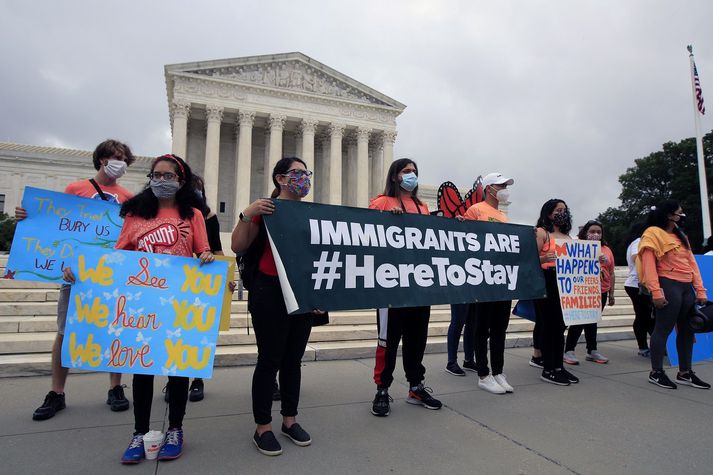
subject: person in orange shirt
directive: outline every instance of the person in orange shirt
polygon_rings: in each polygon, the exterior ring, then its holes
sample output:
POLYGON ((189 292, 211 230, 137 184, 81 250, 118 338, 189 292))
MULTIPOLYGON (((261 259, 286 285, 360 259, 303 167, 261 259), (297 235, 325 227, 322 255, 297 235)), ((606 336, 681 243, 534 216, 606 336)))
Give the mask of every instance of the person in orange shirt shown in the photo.
MULTIPOLYGON (((399 343, 403 337, 402 355, 405 374, 410 388, 406 402, 423 406, 428 409, 439 410, 443 404, 429 394, 433 391, 424 385, 425 368, 422 363, 427 341, 430 312, 430 306, 386 308, 377 309, 378 344, 375 357, 374 380, 377 386, 377 392, 372 405, 372 414, 382 418, 390 414, 390 398, 388 390, 393 381, 393 372, 395 368, 399 343)), ((384 193, 374 198, 369 205, 370 209, 391 212, 395 214, 407 213, 430 214, 427 205, 418 198, 418 169, 415 162, 406 158, 393 161, 388 171, 384 193)))
POLYGON ((667 389, 676 389, 677 385, 669 379, 663 369, 663 360, 667 339, 673 329, 677 324, 676 346, 679 359, 679 370, 675 381, 681 384, 703 389, 710 389, 711 385, 699 379, 691 369, 694 335, 688 324, 688 320, 695 304, 705 304, 707 300, 706 290, 703 286, 701 276, 687 237, 681 228, 686 216, 677 201, 666 200, 656 206, 649 214, 647 221, 647 227, 640 241, 638 251, 642 274, 641 282, 651 294, 655 312, 655 326, 650 340, 651 362, 652 370, 649 376, 649 382, 667 389))
MULTIPOLYGON (((65 193, 88 198, 98 199, 121 204, 132 198, 132 193, 117 183, 135 159, 129 147, 116 140, 108 139, 98 145, 93 154, 93 164, 97 172, 93 178, 81 180, 71 183, 64 189, 65 193)), ((63 342, 71 285, 63 284, 59 291, 57 320, 58 330, 52 349, 51 363, 52 379, 51 390, 46 396, 42 405, 33 412, 33 420, 45 420, 53 417, 56 413, 66 407, 64 389, 69 370, 61 366, 61 350, 63 342)), ((112 411, 123 411, 129 409, 129 400, 125 397, 121 380, 121 373, 110 373, 110 380, 107 403, 112 411)), ((20 220, 27 217, 27 211, 21 207, 15 207, 15 219, 20 220)))
MULTIPOLYGON (((503 301, 475 303, 470 304, 468 311, 475 314, 475 361, 479 378, 478 387, 494 394, 512 393, 514 389, 508 382, 503 372, 506 331, 508 327, 512 304, 511 300, 503 301), (490 362, 492 366, 492 375, 488 366, 488 339, 490 343, 490 362)), ((508 186, 513 185, 514 179, 505 177, 500 173, 490 173, 483 178, 482 184, 485 195, 484 201, 475 204, 466 211, 464 219, 473 220, 507 223, 507 215, 498 209, 500 203, 507 203, 509 196, 508 186)))
MULTIPOLYGON (((607 304, 611 306, 615 304, 614 293, 615 276, 614 271, 615 267, 613 254, 603 237, 603 226, 599 221, 590 220, 579 231, 578 238, 584 240, 601 241, 600 265, 601 269, 600 279, 601 283, 601 305, 603 310, 607 304)), ((575 348, 583 330, 585 335, 587 350, 586 360, 601 364, 607 364, 609 359, 597 350, 597 322, 583 325, 571 325, 568 330, 565 347, 564 362, 571 365, 579 365, 575 352, 575 348)))

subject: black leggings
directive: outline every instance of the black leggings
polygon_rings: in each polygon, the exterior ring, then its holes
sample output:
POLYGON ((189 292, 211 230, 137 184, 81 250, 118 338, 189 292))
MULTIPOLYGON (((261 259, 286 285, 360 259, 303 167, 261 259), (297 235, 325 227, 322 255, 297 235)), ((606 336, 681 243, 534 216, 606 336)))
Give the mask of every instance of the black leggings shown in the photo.
POLYGON ((301 384, 301 362, 311 332, 313 313, 306 314, 288 315, 277 276, 272 277, 259 273, 250 289, 248 300, 248 309, 251 314, 258 350, 258 357, 252 380, 252 403, 255 423, 261 425, 269 424, 272 420, 271 411, 275 379, 279 370, 279 386, 281 397, 281 415, 288 417, 297 415, 301 384))
MULTIPOLYGON (((597 350, 597 322, 592 323, 579 325, 571 325, 568 330, 566 339, 565 352, 574 351, 583 330, 585 334, 587 353, 597 350)), ((608 301, 608 293, 601 293, 601 307, 603 311, 608 301)))
MULTIPOLYGON (((135 434, 144 434, 149 431, 153 395, 154 375, 133 374, 132 390, 134 403, 135 434)), ((188 397, 189 377, 168 376, 168 381, 167 388, 169 400, 169 429, 182 428, 182 424, 185 412, 188 397)))
POLYGON ((685 283, 661 277, 659 279, 660 285, 668 304, 662 308, 656 308, 655 313, 656 324, 650 342, 652 370, 659 370, 663 369, 663 359, 667 340, 673 328, 677 325, 677 333, 676 344, 679 361, 679 370, 683 372, 691 369, 694 334, 688 325, 689 316, 695 303, 695 296, 691 282, 685 283))
POLYGON ((490 346, 490 361, 493 375, 502 374, 504 363, 504 353, 506 333, 510 317, 512 301, 499 301, 497 302, 485 302, 472 304, 475 311, 475 359, 478 375, 484 377, 491 373, 488 367, 488 339, 490 346))
POLYGON ((653 308, 650 296, 641 294, 638 287, 625 287, 625 291, 631 300, 635 311, 635 319, 633 323, 633 330, 640 350, 644 350, 649 348, 647 340, 647 335, 653 334, 655 321, 653 314, 653 308))
POLYGON ((542 352, 544 369, 549 371, 563 367, 564 337, 565 326, 561 308, 555 268, 543 270, 546 286, 547 298, 535 300, 537 326, 536 331, 539 348, 542 352))

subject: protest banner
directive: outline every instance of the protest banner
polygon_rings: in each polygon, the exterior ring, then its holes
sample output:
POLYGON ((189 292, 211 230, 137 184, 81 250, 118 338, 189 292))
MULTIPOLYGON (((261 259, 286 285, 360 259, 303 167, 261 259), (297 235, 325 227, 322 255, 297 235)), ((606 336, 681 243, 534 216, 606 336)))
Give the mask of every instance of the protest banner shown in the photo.
MULTIPOLYGON (((713 333, 699 333, 695 335, 695 342, 693 347, 692 362, 702 361, 713 358, 713 333)), ((713 256, 709 255, 696 255, 695 258, 699 268, 703 282, 704 287, 707 289, 709 300, 711 299, 711 294, 713 287, 713 256)), ((672 366, 677 366, 679 362, 676 345, 676 341, 677 329, 675 328, 668 338, 666 347, 669 360, 672 366)))
POLYGON ((31 187, 26 187, 23 194, 22 207, 26 209, 28 216, 17 223, 4 278, 21 280, 62 283, 62 268, 74 258, 75 248, 80 245, 102 248, 113 248, 123 225, 123 219, 119 217, 120 205, 105 201, 87 198, 31 187))
POLYGON ((170 255, 80 247, 76 249, 77 259, 71 265, 77 281, 72 287, 62 350, 62 366, 70 368, 126 373, 185 376, 207 378, 211 377, 229 263, 217 261, 200 267, 198 259, 170 255))
POLYGON ((371 308, 422 306, 426 305, 540 298, 545 297, 545 285, 540 267, 533 226, 457 220, 427 215, 409 214, 396 215, 392 213, 358 208, 276 200, 274 213, 264 217, 288 313, 306 313, 318 308, 324 311, 371 308))
POLYGON ((556 239, 556 269, 558 286, 562 311, 565 325, 578 325, 598 322, 601 317, 601 284, 600 280, 601 266, 599 260, 601 250, 599 241, 575 240, 566 240, 556 239))

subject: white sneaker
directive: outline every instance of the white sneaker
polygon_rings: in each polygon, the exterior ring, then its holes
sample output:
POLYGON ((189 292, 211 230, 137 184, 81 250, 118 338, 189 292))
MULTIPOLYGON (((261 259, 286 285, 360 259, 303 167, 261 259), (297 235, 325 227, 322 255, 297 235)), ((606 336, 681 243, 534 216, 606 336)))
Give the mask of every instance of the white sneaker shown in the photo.
POLYGON ((563 358, 564 363, 571 365, 579 365, 579 361, 574 351, 569 351, 564 353, 563 358))
POLYGON ((478 379, 478 386, 482 389, 494 394, 505 394, 506 390, 501 386, 498 383, 492 375, 489 375, 483 379, 478 379))
POLYGON ((514 392, 514 388, 507 382, 506 377, 504 374, 493 375, 494 380, 508 393, 512 393, 514 392))

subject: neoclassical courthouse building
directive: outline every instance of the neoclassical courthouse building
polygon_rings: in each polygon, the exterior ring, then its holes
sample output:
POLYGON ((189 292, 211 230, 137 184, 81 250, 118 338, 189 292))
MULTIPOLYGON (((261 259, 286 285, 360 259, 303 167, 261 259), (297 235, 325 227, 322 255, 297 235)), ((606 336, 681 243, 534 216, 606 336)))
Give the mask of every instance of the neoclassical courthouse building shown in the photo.
MULTIPOLYGON (((313 172, 313 190, 307 199, 322 203, 367 207, 370 198, 383 191, 386 173, 394 157, 394 144, 397 134, 396 119, 407 106, 301 53, 291 53, 169 65, 165 69, 169 116, 172 133, 172 153, 186 158, 193 169, 204 177, 209 206, 217 212, 222 231, 231 231, 239 214, 253 199, 269 195, 273 187, 269 171, 282 156, 301 157, 313 172)), ((68 182, 92 176, 91 152, 0 142, 0 206, 10 214, 21 200, 22 190, 26 185, 62 191, 68 182)), ((140 156, 121 183, 136 192, 144 186, 151 158, 140 156)), ((419 190, 431 208, 435 209, 435 187, 422 185, 419 190)), ((114 137, 130 143, 131 137, 114 137)), ((97 144, 106 137, 96 137, 97 144)))

